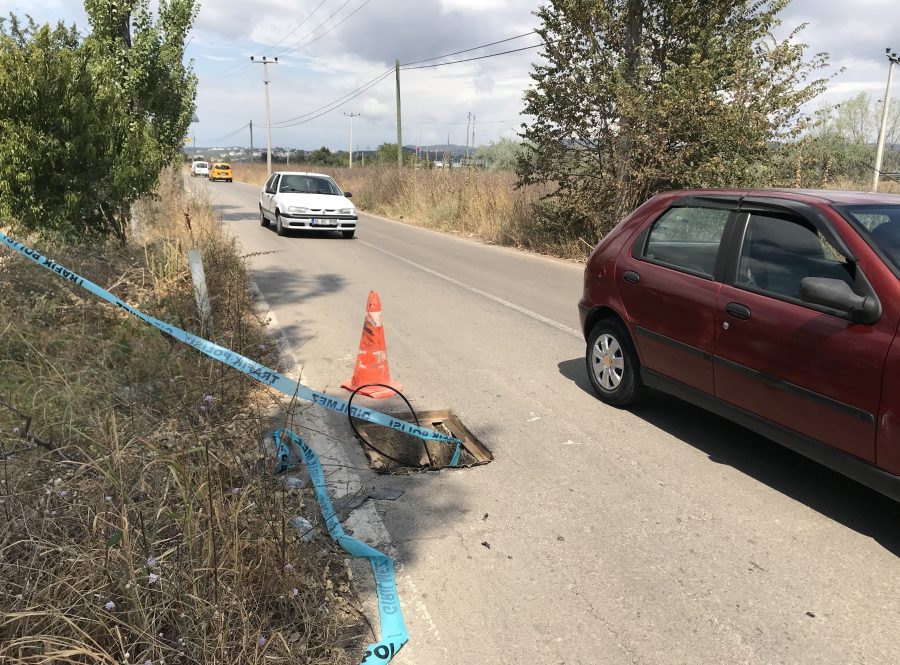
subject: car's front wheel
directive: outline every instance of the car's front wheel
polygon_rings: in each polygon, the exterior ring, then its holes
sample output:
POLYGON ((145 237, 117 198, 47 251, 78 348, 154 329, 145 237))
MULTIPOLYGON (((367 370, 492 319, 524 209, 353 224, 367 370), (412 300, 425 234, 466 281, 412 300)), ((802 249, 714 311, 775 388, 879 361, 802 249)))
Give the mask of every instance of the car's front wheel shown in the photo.
POLYGON ((349 230, 347 231, 343 231, 341 232, 344 239, 353 239, 355 235, 355 230, 349 230))
POLYGON ((269 221, 266 217, 263 210, 262 206, 260 205, 259 209, 260 221, 260 225, 264 227, 268 227, 269 225, 269 221))
POLYGON ((605 319, 595 325, 588 338, 586 352, 586 361, 589 378, 593 388, 601 400, 608 404, 619 407, 635 404, 643 398, 647 390, 640 377, 640 364, 630 337, 623 324, 614 319, 605 319))
POLYGON ((278 236, 287 236, 287 231, 283 226, 280 213, 277 210, 275 216, 276 228, 276 232, 278 236))

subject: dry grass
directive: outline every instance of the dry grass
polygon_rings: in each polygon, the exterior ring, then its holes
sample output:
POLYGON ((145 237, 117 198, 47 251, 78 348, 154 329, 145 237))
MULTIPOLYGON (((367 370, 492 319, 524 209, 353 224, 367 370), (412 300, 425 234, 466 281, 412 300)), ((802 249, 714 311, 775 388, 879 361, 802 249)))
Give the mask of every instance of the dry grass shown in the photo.
MULTIPOLYGON (((297 170, 307 170, 330 174, 344 190, 353 192, 353 201, 363 210, 392 217, 414 224, 479 238, 490 243, 512 246, 565 257, 584 257, 585 242, 593 243, 595 239, 548 237, 535 218, 533 206, 550 189, 538 187, 515 188, 515 176, 509 173, 462 170, 398 169, 394 167, 332 168, 313 166, 297 166, 297 170)), ((260 164, 253 166, 236 164, 233 171, 236 179, 260 185, 266 180, 265 166, 260 164)))
MULTIPOLYGON (((348 663, 355 658, 337 644, 344 638, 356 648, 360 622, 349 587, 350 567, 325 534, 305 543, 288 524, 299 514, 319 525, 317 506, 310 490, 287 490, 268 474, 260 442, 270 428, 273 397, 262 392, 255 383, 70 286, 51 274, 8 253, 0 254, 0 308, 4 313, 0 339, 0 663, 15 665, 54 663, 348 663)), ((252 312, 244 265, 233 242, 219 234, 209 205, 187 203, 169 177, 158 200, 142 205, 133 241, 126 247, 41 247, 47 254, 146 311, 195 332, 200 332, 184 253, 189 246, 202 250, 212 300, 215 341, 270 365, 277 363, 273 348, 252 312)))
MULTIPOLYGON (((391 217, 410 223, 479 238, 490 243, 518 247, 566 258, 584 259, 598 238, 561 237, 558 231, 544 223, 535 214, 533 205, 551 190, 550 186, 515 188, 515 175, 509 173, 454 170, 405 169, 401 171, 394 167, 338 168, 304 165, 289 167, 332 175, 343 189, 353 192, 355 202, 362 210, 391 217)), ((234 177, 242 181, 262 186, 267 176, 264 164, 234 164, 234 177)), ((844 180, 826 184, 830 188, 867 191, 871 184, 844 180)), ((880 188, 881 192, 900 193, 900 184, 884 179, 880 188)))

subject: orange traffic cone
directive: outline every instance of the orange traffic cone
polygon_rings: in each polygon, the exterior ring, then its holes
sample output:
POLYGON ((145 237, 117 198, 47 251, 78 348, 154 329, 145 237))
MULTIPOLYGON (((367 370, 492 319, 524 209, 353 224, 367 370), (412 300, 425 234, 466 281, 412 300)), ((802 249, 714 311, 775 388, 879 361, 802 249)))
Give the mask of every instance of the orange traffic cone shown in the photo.
MULTIPOLYGON (((372 384, 383 384, 393 387, 398 391, 403 388, 400 384, 391 380, 387 357, 380 298, 377 292, 373 290, 368 295, 367 310, 356 363, 352 379, 341 386, 347 390, 354 391, 361 386, 372 384)), ((394 396, 395 392, 387 388, 374 386, 361 389, 358 394, 378 399, 394 396)))

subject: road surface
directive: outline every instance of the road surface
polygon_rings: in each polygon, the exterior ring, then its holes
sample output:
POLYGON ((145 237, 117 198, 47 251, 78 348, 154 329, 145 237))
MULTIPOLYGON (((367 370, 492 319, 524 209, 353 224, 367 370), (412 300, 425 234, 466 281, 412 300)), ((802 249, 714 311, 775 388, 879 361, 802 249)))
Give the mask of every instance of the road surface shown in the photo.
MULTIPOLYGON (((366 477, 369 482, 406 491, 400 500, 376 504, 400 555, 399 590, 412 640, 396 661, 402 664, 433 665, 440 663, 545 664, 899 663, 900 655, 900 506, 727 421, 662 395, 629 412, 611 409, 592 397, 585 372, 576 309, 583 273, 579 266, 362 215, 356 241, 328 233, 282 238, 257 223, 258 188, 240 183, 197 183, 221 209, 223 222, 250 255, 252 274, 302 362, 307 383, 342 395, 339 384, 351 376, 368 291, 381 293, 392 374, 418 409, 452 408, 495 454, 495 462, 479 468, 403 477, 366 477)), ((349 455, 361 467, 365 460, 342 421, 338 421, 349 455)))

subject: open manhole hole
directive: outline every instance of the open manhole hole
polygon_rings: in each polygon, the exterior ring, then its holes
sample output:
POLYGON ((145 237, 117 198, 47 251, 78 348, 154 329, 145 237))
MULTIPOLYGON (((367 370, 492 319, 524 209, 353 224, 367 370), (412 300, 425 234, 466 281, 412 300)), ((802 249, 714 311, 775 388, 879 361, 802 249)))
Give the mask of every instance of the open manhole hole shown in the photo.
MULTIPOLYGON (((465 426, 455 414, 448 410, 435 410, 415 413, 421 426, 455 438, 462 442, 458 464, 450 466, 456 448, 455 444, 439 441, 426 441, 402 432, 364 421, 355 421, 357 433, 360 438, 372 469, 384 473, 413 473, 418 471, 448 468, 466 468, 486 464, 493 460, 493 455, 465 426)), ((386 414, 398 419, 413 421, 409 413, 401 414, 386 414)))

